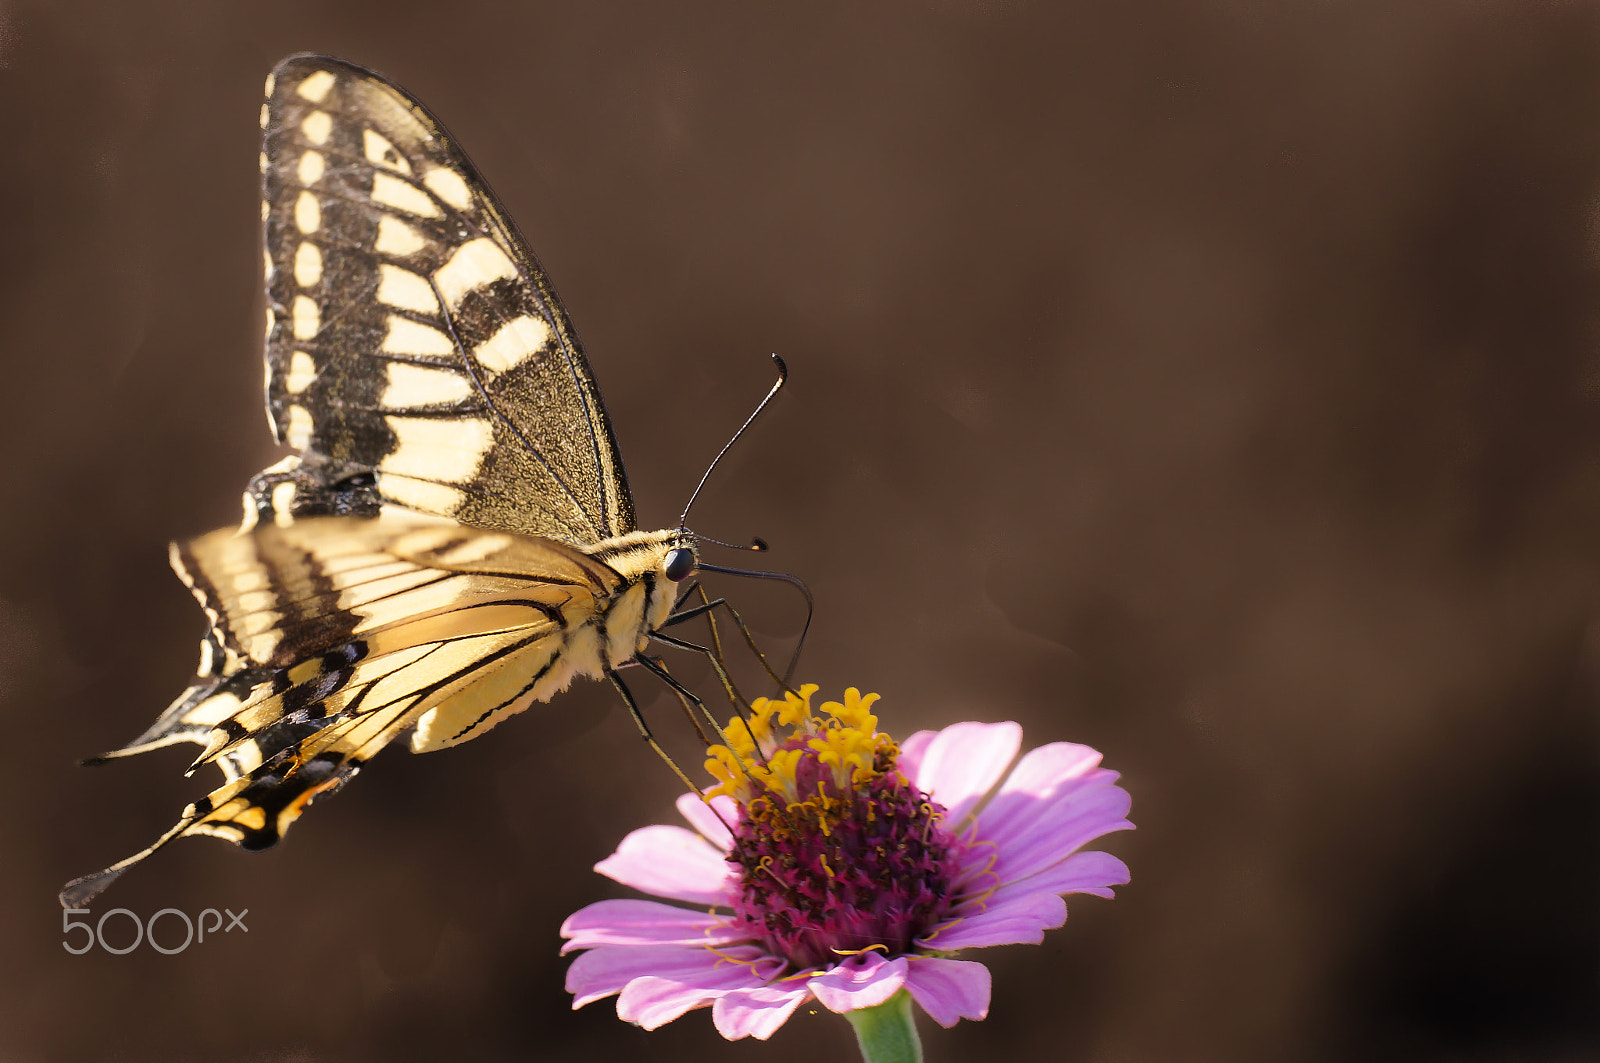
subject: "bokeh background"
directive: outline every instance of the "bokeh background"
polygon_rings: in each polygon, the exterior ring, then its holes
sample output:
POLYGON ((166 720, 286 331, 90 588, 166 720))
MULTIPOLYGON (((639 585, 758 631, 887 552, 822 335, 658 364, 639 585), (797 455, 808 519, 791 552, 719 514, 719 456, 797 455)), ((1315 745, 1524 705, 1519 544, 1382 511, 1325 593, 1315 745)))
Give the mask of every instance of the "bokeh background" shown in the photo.
MULTIPOLYGON (((462 748, 419 758, 394 748, 267 855, 184 841, 118 883, 101 907, 249 910, 247 927, 174 956, 64 953, 56 888, 152 840, 212 778, 182 779, 182 749, 88 771, 73 762, 139 733, 189 676, 202 618, 165 565, 165 542, 234 521, 246 477, 274 458, 261 414, 256 115, 264 73, 290 51, 327 51, 388 72, 441 114, 507 203, 564 295, 608 399, 645 526, 669 526, 706 461, 769 383, 768 350, 788 357, 793 387, 709 486, 693 522, 703 534, 771 541, 764 563, 805 576, 819 603, 801 677, 880 691, 884 725, 898 735, 963 719, 1020 719, 1031 742, 1082 740, 1125 774, 1139 831, 1109 840, 1134 873, 1116 901, 1081 898, 1043 946, 995 950, 992 1017, 926 1036, 929 1060, 1259 1061, 1600 1059, 1600 565, 1600 8, 1584 3, 1196 2, 570 3, 0 3, 0 700, 0 1057, 7 1061, 790 1060, 854 1051, 841 1019, 801 1014, 767 1044, 722 1042, 700 1012, 649 1035, 617 1021, 608 1003, 570 1012, 555 930, 571 909, 623 891, 589 870, 633 826, 670 820, 674 779, 650 758, 609 690, 590 683, 462 748)), ((790 646, 800 608, 780 587, 724 581, 769 646, 790 646)), ((673 704, 651 692, 652 717, 676 734, 673 704)))

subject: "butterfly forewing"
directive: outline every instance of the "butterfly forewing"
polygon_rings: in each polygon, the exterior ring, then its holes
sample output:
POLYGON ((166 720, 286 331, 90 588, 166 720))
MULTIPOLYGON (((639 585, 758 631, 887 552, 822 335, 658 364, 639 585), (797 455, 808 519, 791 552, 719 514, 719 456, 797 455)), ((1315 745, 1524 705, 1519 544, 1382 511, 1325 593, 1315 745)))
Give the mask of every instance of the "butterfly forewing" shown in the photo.
POLYGON ((174 566, 208 615, 215 637, 232 653, 257 668, 282 669, 358 637, 386 650, 401 648, 392 632, 402 628, 418 638, 448 639, 456 628, 484 631, 481 611, 508 602, 552 612, 570 608, 578 595, 586 596, 581 605, 592 612, 594 596, 607 596, 617 581, 615 572, 555 540, 514 537, 431 520, 388 514, 368 521, 316 518, 259 527, 244 536, 224 529, 172 548, 174 566))
POLYGON ((277 436, 338 476, 374 472, 378 500, 486 527, 589 543, 633 530, 631 499, 598 391, 567 318, 534 258, 475 169, 426 110, 372 73, 324 56, 286 59, 274 72, 264 110, 263 188, 268 300, 268 408, 277 436))

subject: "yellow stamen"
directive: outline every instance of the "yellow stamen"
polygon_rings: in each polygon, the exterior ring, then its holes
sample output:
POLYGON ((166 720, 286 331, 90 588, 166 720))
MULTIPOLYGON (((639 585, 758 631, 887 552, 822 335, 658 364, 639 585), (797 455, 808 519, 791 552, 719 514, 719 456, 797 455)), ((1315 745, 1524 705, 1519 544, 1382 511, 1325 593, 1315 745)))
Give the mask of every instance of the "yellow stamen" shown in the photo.
POLYGON ((867 952, 877 951, 886 954, 890 951, 888 946, 881 943, 877 943, 860 949, 850 950, 844 950, 835 948, 830 950, 836 955, 845 956, 861 955, 867 952))
MULTIPOLYGON (((846 690, 843 702, 825 701, 815 715, 810 701, 819 687, 808 683, 797 692, 786 692, 781 701, 759 697, 752 703, 749 721, 734 719, 725 730, 726 744, 709 747, 706 769, 718 783, 706 796, 727 795, 748 805, 763 791, 781 796, 789 807, 801 801, 796 776, 807 753, 829 769, 838 794, 849 794, 890 768, 898 751, 890 737, 877 733, 878 718, 870 710, 879 695, 863 695, 854 687, 846 690)), ((825 816, 839 801, 819 789, 820 810, 825 816)))

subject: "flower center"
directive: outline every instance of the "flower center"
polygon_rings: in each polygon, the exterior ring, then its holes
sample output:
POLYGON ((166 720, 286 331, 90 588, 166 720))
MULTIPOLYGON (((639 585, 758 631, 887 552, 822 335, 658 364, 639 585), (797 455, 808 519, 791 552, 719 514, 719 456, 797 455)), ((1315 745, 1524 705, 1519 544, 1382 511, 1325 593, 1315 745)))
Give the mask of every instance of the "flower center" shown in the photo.
POLYGON ((940 823, 945 810, 919 791, 894 766, 899 751, 888 736, 876 733, 876 719, 868 710, 877 697, 847 690, 844 703, 824 702, 821 717, 813 716, 809 700, 817 687, 808 685, 780 702, 757 699, 749 727, 736 719, 727 730, 729 746, 713 746, 707 768, 722 781, 714 792, 732 795, 741 808, 730 859, 740 868, 740 891, 734 914, 749 932, 800 970, 836 962, 841 955, 877 948, 892 957, 912 950, 914 940, 946 918, 951 882, 951 839, 940 823))

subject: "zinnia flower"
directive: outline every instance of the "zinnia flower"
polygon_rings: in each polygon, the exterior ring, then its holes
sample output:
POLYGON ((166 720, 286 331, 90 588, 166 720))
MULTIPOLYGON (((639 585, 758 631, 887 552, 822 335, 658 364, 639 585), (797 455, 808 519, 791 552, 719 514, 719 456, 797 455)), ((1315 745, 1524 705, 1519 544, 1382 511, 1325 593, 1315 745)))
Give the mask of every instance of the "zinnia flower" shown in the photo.
POLYGON ((781 702, 757 699, 749 726, 736 719, 706 765, 721 785, 679 798, 676 807, 695 830, 662 824, 635 830, 595 870, 640 891, 697 906, 694 910, 647 900, 609 900, 586 906, 564 922, 565 951, 582 950, 566 977, 575 1008, 616 993, 618 1016, 650 1030, 708 1003, 722 1036, 768 1038, 809 998, 840 1014, 879 1006, 904 990, 941 1026, 986 1017, 991 981, 983 963, 951 958, 959 949, 1037 942, 1066 919, 1065 893, 1109 896, 1130 877, 1121 859, 1081 847, 1108 832, 1129 828, 1129 797, 1091 747, 1059 742, 1031 750, 1007 772, 1021 744, 1020 725, 960 723, 938 732, 918 731, 897 748, 868 709, 878 697, 851 690, 813 715, 810 684, 781 702))

